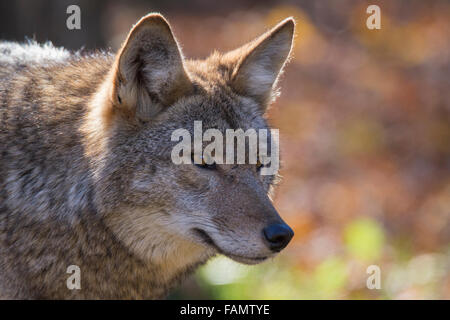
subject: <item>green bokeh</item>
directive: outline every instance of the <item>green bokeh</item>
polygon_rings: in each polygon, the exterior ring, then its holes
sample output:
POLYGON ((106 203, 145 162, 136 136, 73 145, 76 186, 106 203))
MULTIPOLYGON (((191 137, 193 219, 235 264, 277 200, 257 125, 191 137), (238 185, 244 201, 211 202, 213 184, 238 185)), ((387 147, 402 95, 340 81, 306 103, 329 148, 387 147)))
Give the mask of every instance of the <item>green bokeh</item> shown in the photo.
POLYGON ((365 262, 373 263, 381 257, 385 238, 382 227, 374 220, 367 218, 361 218, 350 223, 344 230, 344 239, 346 248, 349 254, 355 258, 365 262))

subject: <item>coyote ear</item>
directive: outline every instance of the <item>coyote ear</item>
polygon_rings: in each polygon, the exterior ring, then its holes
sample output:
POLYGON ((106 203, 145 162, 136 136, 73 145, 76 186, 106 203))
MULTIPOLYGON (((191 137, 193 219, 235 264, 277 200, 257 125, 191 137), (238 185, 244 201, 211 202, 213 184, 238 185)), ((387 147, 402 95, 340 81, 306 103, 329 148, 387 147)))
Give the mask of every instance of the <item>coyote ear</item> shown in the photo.
POLYGON ((117 56, 115 64, 114 88, 112 92, 112 98, 115 105, 122 109, 128 114, 134 115, 144 121, 152 118, 166 107, 172 104, 181 97, 190 93, 192 89, 192 84, 184 68, 182 54, 166 20, 160 14, 150 14, 143 17, 132 29, 117 56))
POLYGON ((290 54, 293 40, 295 23, 292 18, 288 18, 280 23, 269 31, 248 44, 236 50, 229 53, 232 59, 238 59, 233 71, 231 82, 232 86, 238 93, 255 98, 265 109, 269 103, 271 98, 276 91, 275 89, 277 80, 282 71, 284 65, 288 59, 290 54))

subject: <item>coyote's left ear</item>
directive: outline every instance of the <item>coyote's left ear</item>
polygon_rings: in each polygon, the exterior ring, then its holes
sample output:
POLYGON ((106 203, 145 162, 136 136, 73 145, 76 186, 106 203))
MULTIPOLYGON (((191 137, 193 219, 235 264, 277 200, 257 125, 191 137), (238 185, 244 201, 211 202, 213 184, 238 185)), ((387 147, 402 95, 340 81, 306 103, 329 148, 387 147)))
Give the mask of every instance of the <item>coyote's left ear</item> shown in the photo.
POLYGON ((149 120, 153 118, 160 112, 180 98, 192 92, 192 84, 184 67, 181 51, 167 21, 159 14, 149 14, 141 19, 132 29, 117 56, 115 64, 112 97, 115 106, 131 117, 136 117, 142 120, 149 120))
POLYGON ((231 80, 231 85, 238 93, 255 98, 257 102, 261 103, 264 108, 266 108, 275 90, 277 80, 282 71, 284 65, 288 59, 290 54, 293 40, 295 23, 293 18, 287 18, 272 29, 250 43, 228 54, 228 58, 237 59, 237 63, 234 68, 231 80))

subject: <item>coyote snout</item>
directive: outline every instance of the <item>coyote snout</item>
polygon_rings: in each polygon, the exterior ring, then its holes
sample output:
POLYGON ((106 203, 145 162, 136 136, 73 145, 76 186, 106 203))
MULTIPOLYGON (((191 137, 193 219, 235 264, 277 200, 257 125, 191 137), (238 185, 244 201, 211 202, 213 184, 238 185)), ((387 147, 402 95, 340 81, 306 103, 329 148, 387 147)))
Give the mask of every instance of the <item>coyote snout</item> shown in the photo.
MULTIPOLYGON (((234 187, 228 186, 228 180, 218 184, 217 189, 209 192, 208 196, 211 200, 205 206, 207 213, 200 216, 196 215, 192 222, 194 235, 200 242, 216 251, 242 263, 253 264, 261 262, 268 258, 272 257, 286 247, 294 234, 292 230, 281 218, 273 206, 264 189, 257 186, 258 180, 250 180, 253 175, 247 174, 247 181, 251 181, 254 185, 250 187, 242 182, 234 183, 234 187)), ((225 173, 226 180, 230 179, 230 173, 225 173)), ((235 172, 242 178, 246 174, 235 172)))
MULTIPOLYGON (((184 190, 184 195, 177 197, 184 207, 183 224, 176 227, 183 230, 188 225, 198 241, 209 248, 242 262, 257 263, 281 251, 289 242, 294 232, 282 221, 267 195, 277 172, 279 163, 278 130, 259 129, 259 136, 253 128, 246 130, 241 128, 236 130, 226 128, 230 126, 242 125, 264 127, 264 122, 249 124, 248 118, 236 115, 233 122, 212 113, 204 112, 200 117, 202 121, 194 121, 192 138, 190 132, 191 128, 179 128, 172 133, 171 140, 179 143, 172 148, 171 157, 173 163, 185 167, 175 173, 183 186, 179 188, 184 190), (209 128, 202 134, 202 126, 209 127, 213 125, 214 129, 209 128), (221 134, 224 129, 227 135, 221 134)), ((220 103, 208 99, 202 103, 211 104, 209 111, 220 103)), ((249 104, 247 100, 238 98, 238 102, 230 100, 230 104, 242 103, 249 104)), ((220 97, 221 93, 214 93, 220 97)))

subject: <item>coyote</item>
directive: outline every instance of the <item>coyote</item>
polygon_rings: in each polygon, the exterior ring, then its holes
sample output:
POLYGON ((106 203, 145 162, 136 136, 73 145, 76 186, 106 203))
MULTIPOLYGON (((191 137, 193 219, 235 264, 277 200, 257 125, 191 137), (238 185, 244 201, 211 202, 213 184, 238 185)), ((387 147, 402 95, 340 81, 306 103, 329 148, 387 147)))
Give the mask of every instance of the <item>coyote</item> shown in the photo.
POLYGON ((295 24, 290 17, 261 36, 236 50, 223 54, 215 52, 205 60, 185 59, 166 19, 155 13, 145 16, 134 25, 117 54, 99 52, 88 55, 78 52, 72 53, 48 44, 0 42, 0 297, 10 299, 163 299, 175 285, 214 255, 221 254, 241 263, 255 264, 272 257, 286 246, 294 233, 276 212, 269 197, 278 175, 259 175, 261 164, 174 164, 170 157, 172 148, 171 133, 178 128, 192 130, 194 121, 201 121, 204 128, 214 128, 223 131, 229 128, 269 128, 263 114, 277 94, 277 80, 290 54, 295 24), (81 280, 79 288, 68 288, 68 266, 79 266, 81 280))

